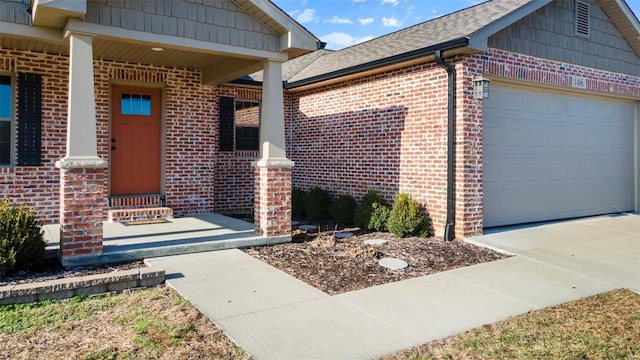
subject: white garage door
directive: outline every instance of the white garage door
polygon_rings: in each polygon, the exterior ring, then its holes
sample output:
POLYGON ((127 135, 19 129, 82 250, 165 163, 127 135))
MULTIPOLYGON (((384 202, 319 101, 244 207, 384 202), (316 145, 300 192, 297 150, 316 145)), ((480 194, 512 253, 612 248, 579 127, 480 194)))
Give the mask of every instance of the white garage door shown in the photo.
POLYGON ((633 210, 633 190, 634 106, 632 102, 619 100, 492 84, 491 97, 484 102, 483 136, 484 166, 484 226, 488 227, 626 211, 633 210))

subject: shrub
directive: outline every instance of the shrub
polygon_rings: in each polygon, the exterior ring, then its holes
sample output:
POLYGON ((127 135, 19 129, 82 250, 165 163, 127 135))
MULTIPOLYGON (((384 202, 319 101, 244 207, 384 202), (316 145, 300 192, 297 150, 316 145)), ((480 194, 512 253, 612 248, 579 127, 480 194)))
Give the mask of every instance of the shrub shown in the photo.
POLYGON ((292 217, 296 219, 304 218, 305 214, 305 205, 306 193, 303 189, 293 188, 292 191, 292 217))
POLYGON ((373 209, 368 226, 368 229, 383 232, 387 231, 387 223, 389 216, 391 210, 388 205, 386 205, 379 203, 373 203, 373 209))
POLYGON ((371 217, 374 210, 373 204, 379 204, 384 206, 388 206, 387 202, 385 201, 383 197, 378 194, 376 190, 368 190, 366 194, 363 197, 361 202, 354 211, 354 217, 355 225, 362 229, 369 230, 373 229, 369 225, 371 221, 371 217))
POLYGON ((26 269, 34 265, 40 261, 44 255, 46 244, 43 238, 43 234, 40 223, 35 218, 34 213, 30 210, 23 206, 12 206, 8 199, 0 201, 0 275, 4 275, 15 269, 26 269))
POLYGON ((430 222, 426 215, 421 210, 419 204, 412 199, 409 194, 401 193, 395 197, 395 201, 387 222, 387 227, 390 232, 401 238, 411 236, 415 236, 426 237, 430 232, 430 222))
POLYGON ((329 219, 329 208, 331 204, 332 200, 330 194, 325 190, 317 186, 313 186, 307 194, 305 204, 305 211, 307 216, 309 220, 322 220, 329 219))
POLYGON ((350 195, 342 195, 334 202, 330 205, 329 212, 331 217, 335 223, 345 225, 349 225, 353 224, 354 220, 354 211, 357 204, 354 198, 350 195))

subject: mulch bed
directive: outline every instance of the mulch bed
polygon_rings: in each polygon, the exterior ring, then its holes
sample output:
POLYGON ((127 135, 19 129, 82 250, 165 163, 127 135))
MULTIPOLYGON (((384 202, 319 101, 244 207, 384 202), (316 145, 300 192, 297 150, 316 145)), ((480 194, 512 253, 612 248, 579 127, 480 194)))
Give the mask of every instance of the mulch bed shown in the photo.
POLYGON ((344 239, 336 239, 333 231, 326 231, 315 234, 310 234, 300 230, 294 231, 293 242, 278 245, 247 248, 245 252, 331 295, 337 294, 392 282, 426 275, 457 268, 505 258, 510 256, 495 251, 459 241, 446 242, 441 238, 407 238, 401 239, 389 233, 366 233, 353 229, 343 229, 355 235, 344 239), (394 257, 406 261, 409 265, 405 270, 390 270, 379 265, 378 260, 384 257, 394 257), (388 241, 381 245, 367 245, 362 242, 367 239, 383 239, 388 241))

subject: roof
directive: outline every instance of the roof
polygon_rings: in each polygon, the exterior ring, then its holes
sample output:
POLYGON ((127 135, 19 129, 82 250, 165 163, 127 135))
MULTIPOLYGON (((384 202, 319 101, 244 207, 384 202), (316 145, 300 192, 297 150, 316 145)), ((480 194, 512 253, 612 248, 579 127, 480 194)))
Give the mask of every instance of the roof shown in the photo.
MULTIPOLYGON (((431 55, 437 50, 449 50, 466 47, 470 50, 482 52, 488 50, 487 41, 490 36, 553 1, 554 0, 492 0, 379 37, 338 51, 323 50, 310 53, 289 61, 283 64, 283 76, 286 88, 295 88, 358 73, 431 55)), ((637 34, 638 20, 629 9, 624 0, 598 0, 610 15, 616 14, 626 31, 623 35, 630 40, 630 44, 640 53, 640 49, 633 45, 640 40, 637 34)), ((262 81, 262 72, 255 72, 243 80, 262 81)))
MULTIPOLYGON (((450 48, 468 45, 470 37, 475 33, 512 14, 528 5, 536 4, 535 9, 530 9, 525 13, 510 22, 515 21, 534 10, 550 2, 552 0, 492 0, 426 22, 337 51, 317 51, 286 62, 283 66, 283 79, 292 87, 316 81, 320 78, 341 76, 350 73, 361 71, 368 65, 379 66, 384 59, 405 60, 403 55, 410 57, 416 57, 432 54, 435 47, 449 45, 450 48)), ((255 81, 262 81, 261 71, 248 76, 255 81)))

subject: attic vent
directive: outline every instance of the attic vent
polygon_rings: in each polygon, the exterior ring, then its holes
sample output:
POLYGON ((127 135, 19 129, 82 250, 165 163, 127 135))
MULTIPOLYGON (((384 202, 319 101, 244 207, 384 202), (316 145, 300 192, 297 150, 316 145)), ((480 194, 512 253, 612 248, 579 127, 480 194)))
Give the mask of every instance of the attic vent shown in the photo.
POLYGON ((576 18, 575 27, 577 36, 586 37, 588 38, 590 35, 590 5, 584 1, 576 0, 576 18))

